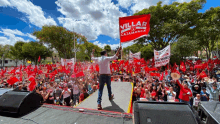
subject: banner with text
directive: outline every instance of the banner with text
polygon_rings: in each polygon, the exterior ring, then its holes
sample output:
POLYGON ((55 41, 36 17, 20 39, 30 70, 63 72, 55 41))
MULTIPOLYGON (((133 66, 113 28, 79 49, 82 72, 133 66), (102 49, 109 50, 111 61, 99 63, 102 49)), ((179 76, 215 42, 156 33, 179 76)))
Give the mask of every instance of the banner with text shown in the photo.
POLYGON ((64 66, 65 65, 66 66, 69 62, 69 64, 74 65, 74 58, 70 59, 65 59, 61 58, 61 65, 64 66))
POLYGON ((170 45, 169 45, 163 49, 159 51, 154 50, 154 54, 155 66, 156 67, 164 66, 169 63, 170 59, 170 45))
POLYGON ((121 43, 126 42, 133 41, 140 38, 144 36, 147 36, 150 30, 150 16, 151 18, 150 14, 146 14, 148 15, 139 15, 135 16, 121 17, 119 19, 119 25, 120 37, 120 41, 121 43))
POLYGON ((132 63, 134 59, 134 58, 139 59, 141 59, 141 52, 134 53, 134 55, 130 50, 129 53, 129 63, 132 63))

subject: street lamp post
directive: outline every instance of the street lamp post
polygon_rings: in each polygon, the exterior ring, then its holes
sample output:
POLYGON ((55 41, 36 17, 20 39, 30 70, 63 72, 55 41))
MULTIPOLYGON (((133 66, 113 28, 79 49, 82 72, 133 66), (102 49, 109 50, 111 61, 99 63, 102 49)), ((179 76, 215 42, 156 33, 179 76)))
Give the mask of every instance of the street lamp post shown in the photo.
POLYGON ((2 61, 3 66, 1 67, 4 67, 4 60, 5 62, 4 58, 5 54, 3 54, 2 61))
POLYGON ((1 65, 3 68, 3 63, 4 53, 2 56, 2 61, 1 65))
POLYGON ((75 59, 75 64, 76 62, 76 55, 75 42, 75 33, 74 35, 74 47, 75 57, 74 61, 75 59))

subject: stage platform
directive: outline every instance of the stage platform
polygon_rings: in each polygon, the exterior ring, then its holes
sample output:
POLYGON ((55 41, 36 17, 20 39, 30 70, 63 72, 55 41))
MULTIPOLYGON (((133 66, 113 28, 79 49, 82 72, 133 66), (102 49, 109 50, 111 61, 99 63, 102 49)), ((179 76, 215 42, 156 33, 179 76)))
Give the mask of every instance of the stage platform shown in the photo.
POLYGON ((19 117, 13 116, 10 114, 0 113, 0 124, 131 124, 133 123, 131 114, 125 114, 113 112, 103 111, 93 110, 89 109, 89 110, 86 109, 82 112, 77 108, 61 106, 48 105, 44 105, 33 111, 25 115, 19 117))
MULTIPOLYGON (((128 82, 111 82, 112 92, 114 95, 114 99, 111 101, 109 101, 108 93, 107 89, 107 85, 106 84, 103 91, 102 100, 102 106, 103 110, 119 112, 125 113, 129 113, 130 111, 132 96, 133 88, 132 83, 128 82)), ((95 92, 82 102, 81 104, 77 105, 77 108, 82 108, 97 109, 97 102, 98 94, 98 90, 95 92)))

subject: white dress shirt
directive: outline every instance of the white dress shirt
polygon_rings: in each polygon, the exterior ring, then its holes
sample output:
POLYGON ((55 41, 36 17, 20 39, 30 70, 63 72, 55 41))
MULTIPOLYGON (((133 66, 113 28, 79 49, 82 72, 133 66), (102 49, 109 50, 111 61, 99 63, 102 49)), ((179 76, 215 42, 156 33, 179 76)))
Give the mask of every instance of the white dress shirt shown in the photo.
POLYGON ((116 60, 117 58, 117 57, 115 54, 114 56, 108 57, 104 56, 98 57, 93 57, 91 58, 92 60, 93 61, 99 65, 99 74, 111 74, 110 67, 110 61, 116 60))

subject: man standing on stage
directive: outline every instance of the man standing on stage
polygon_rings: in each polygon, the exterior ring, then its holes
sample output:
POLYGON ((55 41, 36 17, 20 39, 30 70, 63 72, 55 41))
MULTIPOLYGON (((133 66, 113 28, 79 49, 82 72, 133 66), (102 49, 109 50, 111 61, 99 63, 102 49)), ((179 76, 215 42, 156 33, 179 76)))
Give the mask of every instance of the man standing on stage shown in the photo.
POLYGON ((99 72, 100 76, 99 79, 99 83, 98 100, 97 99, 98 106, 98 110, 102 110, 101 102, 102 98, 103 90, 105 82, 107 85, 109 100, 112 100, 114 96, 112 93, 111 88, 111 76, 110 65, 110 61, 116 60, 119 55, 119 53, 121 49, 121 47, 120 47, 115 55, 111 57, 107 57, 107 53, 106 51, 102 51, 101 53, 101 57, 94 57, 94 52, 95 50, 93 49, 91 57, 92 61, 95 61, 99 66, 99 72))

